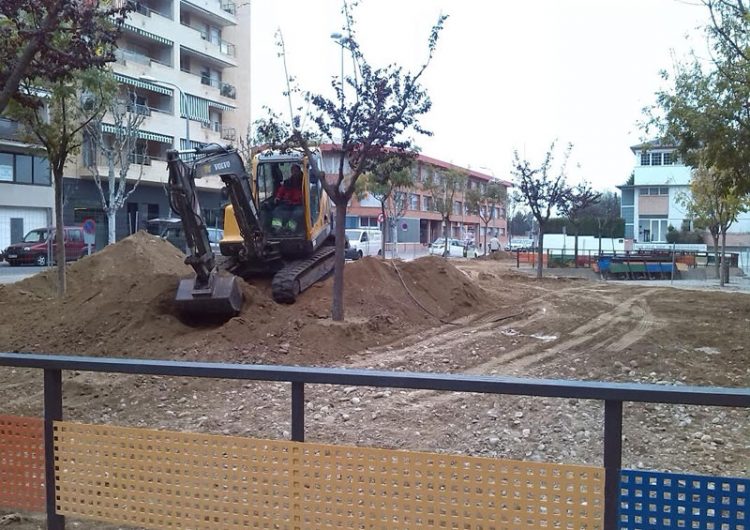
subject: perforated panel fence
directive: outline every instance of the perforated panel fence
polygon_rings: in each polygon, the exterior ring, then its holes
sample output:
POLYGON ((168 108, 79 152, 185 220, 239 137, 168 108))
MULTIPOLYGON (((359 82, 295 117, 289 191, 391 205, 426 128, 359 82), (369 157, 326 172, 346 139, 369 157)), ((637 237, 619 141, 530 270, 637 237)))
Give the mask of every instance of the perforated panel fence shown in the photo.
POLYGON ((398 529, 429 528, 495 530, 510 528, 596 529, 602 527, 604 472, 602 468, 511 461, 474 457, 267 440, 55 422, 56 483, 58 488, 57 511, 62 514, 151 528, 241 529, 252 528, 284 529, 345 528, 398 529))
POLYGON ((0 507, 19 510, 42 511, 45 506, 45 470, 43 430, 43 420, 39 418, 14 416, 0 416, 0 507))
POLYGON ((624 530, 648 530, 658 528, 716 530, 750 530, 750 479, 716 477, 696 475, 628 470, 621 470, 620 510, 620 528, 624 530))

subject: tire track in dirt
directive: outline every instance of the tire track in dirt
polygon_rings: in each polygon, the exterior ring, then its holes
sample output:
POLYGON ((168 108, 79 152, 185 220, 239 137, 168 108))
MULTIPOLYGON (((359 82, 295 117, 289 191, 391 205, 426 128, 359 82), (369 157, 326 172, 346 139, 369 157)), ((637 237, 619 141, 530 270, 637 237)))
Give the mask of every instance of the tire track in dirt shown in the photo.
MULTIPOLYGON (((535 342, 530 342, 463 371, 468 374, 488 374, 501 368, 505 375, 518 375, 530 367, 541 365, 558 357, 561 353, 579 349, 576 355, 605 348, 614 352, 621 351, 646 335, 656 324, 646 299, 652 291, 642 291, 618 303, 609 311, 565 333, 569 338, 557 341, 546 348, 535 342)), ((512 328, 507 322, 495 327, 492 322, 481 324, 466 333, 466 329, 453 331, 439 336, 440 339, 450 339, 440 344, 438 349, 433 348, 430 353, 448 350, 460 351, 483 338, 492 336, 512 328)), ((418 390, 399 394, 399 403, 406 411, 415 412, 423 408, 427 400, 432 408, 465 398, 460 394, 418 390)), ((513 329, 522 330, 529 325, 547 316, 548 310, 533 312, 525 318, 513 321, 513 329)), ((417 353, 413 344, 403 349, 390 351, 379 362, 390 358, 404 359, 406 355, 417 353)), ((611 304, 613 293, 603 293, 602 300, 611 304)), ((434 336, 416 343, 422 345, 436 341, 434 336)), ((546 302, 538 304, 538 309, 547 309, 553 305, 546 302)), ((528 335, 519 336, 534 339, 528 335)), ((528 313, 532 308, 525 308, 528 313)), ((481 319, 486 321, 488 315, 481 319)))

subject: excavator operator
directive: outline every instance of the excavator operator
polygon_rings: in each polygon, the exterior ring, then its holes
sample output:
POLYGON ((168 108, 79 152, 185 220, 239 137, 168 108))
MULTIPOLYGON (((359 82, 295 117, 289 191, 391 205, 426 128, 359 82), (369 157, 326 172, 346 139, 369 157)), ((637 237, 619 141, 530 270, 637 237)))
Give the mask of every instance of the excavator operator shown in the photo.
POLYGON ((290 178, 279 187, 274 198, 275 207, 272 219, 272 227, 276 232, 285 230, 290 232, 295 233, 300 225, 303 217, 302 198, 302 170, 298 164, 291 165, 291 173, 290 178))

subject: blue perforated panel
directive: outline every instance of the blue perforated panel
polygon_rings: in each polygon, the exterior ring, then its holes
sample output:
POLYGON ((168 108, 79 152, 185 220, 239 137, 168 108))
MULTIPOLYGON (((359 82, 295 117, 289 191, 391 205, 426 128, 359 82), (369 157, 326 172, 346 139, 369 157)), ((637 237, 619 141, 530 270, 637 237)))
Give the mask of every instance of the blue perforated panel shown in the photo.
POLYGON ((620 511, 620 529, 627 530, 686 529, 715 530, 750 530, 750 479, 730 478, 630 470, 621 470, 620 511))

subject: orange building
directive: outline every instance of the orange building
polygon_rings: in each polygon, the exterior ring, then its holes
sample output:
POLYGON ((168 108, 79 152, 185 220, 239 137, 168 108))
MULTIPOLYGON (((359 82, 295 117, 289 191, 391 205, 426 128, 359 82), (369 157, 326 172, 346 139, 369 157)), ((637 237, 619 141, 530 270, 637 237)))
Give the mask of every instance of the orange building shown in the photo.
MULTIPOLYGON (((420 154, 416 159, 413 169, 416 186, 407 191, 407 209, 398 221, 398 243, 416 243, 427 244, 445 235, 441 214, 433 209, 433 196, 421 186, 430 177, 439 177, 441 172, 451 169, 463 171, 468 175, 467 189, 485 188, 492 179, 507 189, 512 183, 482 173, 420 154)), ((462 240, 472 240, 479 246, 485 244, 484 223, 478 215, 469 214, 464 195, 466 190, 462 190, 455 193, 453 210, 447 230, 449 237, 462 240)), ((372 196, 368 196, 361 200, 353 198, 347 211, 346 228, 380 228, 379 217, 381 213, 380 202, 372 196)), ((496 236, 504 245, 507 241, 507 225, 505 204, 497 206, 488 225, 488 238, 496 236)), ((338 145, 325 144, 320 146, 323 157, 324 170, 329 173, 338 173, 338 145)), ((389 242, 392 238, 391 230, 386 230, 386 237, 389 242)))

